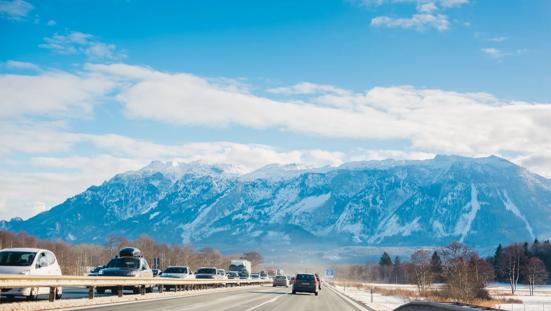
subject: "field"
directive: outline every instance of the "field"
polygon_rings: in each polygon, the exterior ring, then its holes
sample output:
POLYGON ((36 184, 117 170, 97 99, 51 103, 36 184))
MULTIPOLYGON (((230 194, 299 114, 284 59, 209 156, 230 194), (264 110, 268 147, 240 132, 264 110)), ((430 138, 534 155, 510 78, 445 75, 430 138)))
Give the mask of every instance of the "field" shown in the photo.
MULTIPOLYGON (((345 294, 351 298, 368 306, 376 310, 386 311, 387 310, 393 310, 399 306, 414 300, 429 300, 446 302, 446 300, 439 297, 435 294, 442 288, 442 284, 436 284, 432 286, 431 291, 423 296, 419 296, 416 285, 406 284, 361 283, 360 282, 340 281, 331 282, 340 292, 345 294)), ((492 300, 476 300, 469 303, 487 307, 492 307, 506 310, 551 311, 551 285, 536 287, 534 296, 529 296, 528 288, 523 285, 519 285, 516 294, 512 295, 508 284, 500 283, 492 283, 487 288, 491 294, 492 300)))

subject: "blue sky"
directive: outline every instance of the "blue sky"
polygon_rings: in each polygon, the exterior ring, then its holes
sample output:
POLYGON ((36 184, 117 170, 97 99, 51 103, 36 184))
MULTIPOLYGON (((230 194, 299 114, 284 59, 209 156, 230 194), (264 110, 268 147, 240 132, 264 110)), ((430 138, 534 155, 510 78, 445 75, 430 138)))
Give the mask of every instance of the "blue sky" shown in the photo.
POLYGON ((336 165, 347 161, 391 158, 424 159, 441 152, 471 156, 499 155, 544 176, 551 176, 551 127, 547 121, 551 116, 551 1, 414 0, 253 1, 111 1, 0 1, 0 145, 0 218, 28 217, 120 172, 139 168, 153 160, 203 161, 210 163, 231 163, 244 173, 270 163, 284 164, 294 162, 309 166, 336 165))

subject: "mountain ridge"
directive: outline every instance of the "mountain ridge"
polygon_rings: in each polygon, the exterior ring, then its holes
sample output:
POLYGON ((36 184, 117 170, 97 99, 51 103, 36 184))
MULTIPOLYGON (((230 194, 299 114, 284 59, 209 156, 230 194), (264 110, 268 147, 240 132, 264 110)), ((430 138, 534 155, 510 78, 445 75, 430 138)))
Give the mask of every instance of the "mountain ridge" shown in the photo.
POLYGON ((398 161, 392 160, 345 163, 337 167, 307 168, 294 165, 265 167, 246 173, 230 166, 195 163, 182 164, 155 162, 139 170, 118 174, 98 186, 93 186, 47 211, 25 220, 1 221, 0 227, 14 231, 26 231, 42 238, 61 239, 76 243, 102 243, 109 234, 120 234, 132 239, 144 233, 157 240, 173 243, 189 243, 214 246, 226 251, 237 251, 245 248, 286 249, 296 247, 310 247, 322 249, 352 246, 400 246, 441 245, 457 239, 479 249, 491 248, 500 243, 551 237, 551 181, 499 157, 474 158, 441 155, 429 160, 398 161))

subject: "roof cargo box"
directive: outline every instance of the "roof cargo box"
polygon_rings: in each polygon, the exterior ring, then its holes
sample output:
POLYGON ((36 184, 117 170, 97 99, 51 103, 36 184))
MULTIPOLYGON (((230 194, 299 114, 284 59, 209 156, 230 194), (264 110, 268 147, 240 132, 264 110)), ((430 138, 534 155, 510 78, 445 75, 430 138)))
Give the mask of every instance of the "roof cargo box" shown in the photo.
POLYGON ((122 249, 119 251, 119 256, 122 257, 142 257, 142 253, 141 252, 138 248, 131 247, 127 247, 122 249))

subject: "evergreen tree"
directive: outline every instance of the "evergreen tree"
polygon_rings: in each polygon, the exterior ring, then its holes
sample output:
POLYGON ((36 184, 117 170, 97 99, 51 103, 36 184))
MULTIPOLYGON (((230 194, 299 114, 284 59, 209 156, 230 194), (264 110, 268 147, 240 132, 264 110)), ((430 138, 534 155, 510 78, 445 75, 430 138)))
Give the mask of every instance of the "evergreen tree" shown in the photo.
POLYGON ((431 271, 433 275, 433 279, 438 282, 440 282, 442 278, 442 271, 443 273, 442 262, 440 256, 439 256, 437 251, 434 251, 431 258, 431 271))
POLYGON ((381 257, 379 263, 379 265, 384 266, 392 266, 392 260, 388 253, 385 251, 381 257))
POLYGON ((494 256, 492 259, 492 262, 496 276, 496 280, 499 281, 503 281, 504 277, 502 271, 502 267, 501 260, 503 253, 503 248, 501 244, 501 242, 496 249, 494 256))

